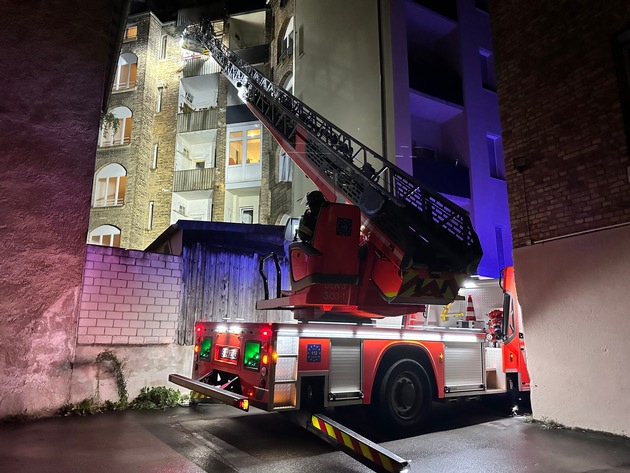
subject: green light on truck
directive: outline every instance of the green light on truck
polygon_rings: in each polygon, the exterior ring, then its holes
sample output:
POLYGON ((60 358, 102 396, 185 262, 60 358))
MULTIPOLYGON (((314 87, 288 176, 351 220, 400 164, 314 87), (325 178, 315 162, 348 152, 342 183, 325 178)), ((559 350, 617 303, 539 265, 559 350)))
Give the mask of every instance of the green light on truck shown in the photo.
POLYGON ((253 370, 258 370, 260 365, 260 361, 261 343, 253 341, 246 341, 245 344, 243 363, 245 368, 253 370))
POLYGON ((212 338, 211 337, 207 337, 202 340, 202 341, 200 345, 199 356, 199 358, 203 360, 210 361, 211 359, 212 338))

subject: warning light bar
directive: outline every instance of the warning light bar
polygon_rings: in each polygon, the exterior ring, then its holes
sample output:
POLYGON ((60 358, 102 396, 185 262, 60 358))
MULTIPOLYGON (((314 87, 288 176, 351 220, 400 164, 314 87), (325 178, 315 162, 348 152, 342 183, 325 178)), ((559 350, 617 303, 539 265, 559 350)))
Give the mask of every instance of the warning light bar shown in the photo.
POLYGON ((217 387, 211 386, 205 383, 177 374, 169 374, 169 381, 173 383, 199 393, 211 398, 215 399, 224 403, 245 411, 249 411, 249 401, 247 397, 217 387))

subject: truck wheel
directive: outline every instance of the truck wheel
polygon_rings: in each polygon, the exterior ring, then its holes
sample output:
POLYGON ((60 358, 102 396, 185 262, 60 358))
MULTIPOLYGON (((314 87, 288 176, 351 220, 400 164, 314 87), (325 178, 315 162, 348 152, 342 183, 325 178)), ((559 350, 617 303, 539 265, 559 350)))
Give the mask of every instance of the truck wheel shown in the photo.
POLYGON ((393 432, 409 431, 419 427, 429 412, 432 401, 432 393, 430 381, 424 368, 418 362, 404 358, 392 364, 385 373, 379 392, 379 411, 385 426, 393 432))

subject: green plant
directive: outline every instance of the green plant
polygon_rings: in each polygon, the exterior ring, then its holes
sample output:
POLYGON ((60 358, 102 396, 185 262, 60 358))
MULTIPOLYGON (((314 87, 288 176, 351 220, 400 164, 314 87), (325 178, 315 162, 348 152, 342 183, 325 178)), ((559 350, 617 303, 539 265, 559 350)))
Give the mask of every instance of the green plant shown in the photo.
POLYGON ((113 134, 117 132, 120 125, 120 121, 112 112, 108 112, 101 115, 99 127, 101 129, 111 129, 113 134))
POLYGON ((147 387, 142 387, 140 394, 130 403, 130 407, 134 409, 165 409, 169 407, 175 407, 183 399, 178 390, 162 386, 149 388, 147 387))
POLYGON ((119 360, 114 353, 109 350, 105 350, 98 355, 96 359, 97 364, 100 364, 106 361, 110 362, 110 370, 114 376, 116 381, 119 398, 119 403, 122 407, 128 403, 128 398, 127 383, 123 371, 124 363, 119 360))
POLYGON ((84 416, 99 413, 103 411, 103 406, 98 403, 94 398, 87 398, 77 403, 69 403, 65 404, 57 411, 58 415, 65 416, 75 415, 80 416, 84 416))

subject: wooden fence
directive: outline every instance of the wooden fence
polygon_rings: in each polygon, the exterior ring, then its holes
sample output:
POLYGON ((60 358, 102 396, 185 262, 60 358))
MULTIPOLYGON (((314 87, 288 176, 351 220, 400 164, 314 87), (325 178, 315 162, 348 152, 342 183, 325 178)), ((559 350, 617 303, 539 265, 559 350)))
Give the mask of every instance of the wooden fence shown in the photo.
MULTIPOLYGON (((194 325, 197 320, 214 321, 247 322, 281 322, 292 320, 292 313, 288 311, 259 311, 255 309, 256 300, 264 299, 263 280, 259 273, 259 260, 265 256, 255 253, 245 254, 218 248, 198 242, 183 248, 183 262, 181 306, 178 324, 177 343, 183 345, 192 345, 194 340, 194 325)), ((275 297, 276 273, 273 263, 270 258, 265 265, 271 297, 275 297)), ((288 289, 288 261, 284 258, 280 258, 282 289, 288 289)))

